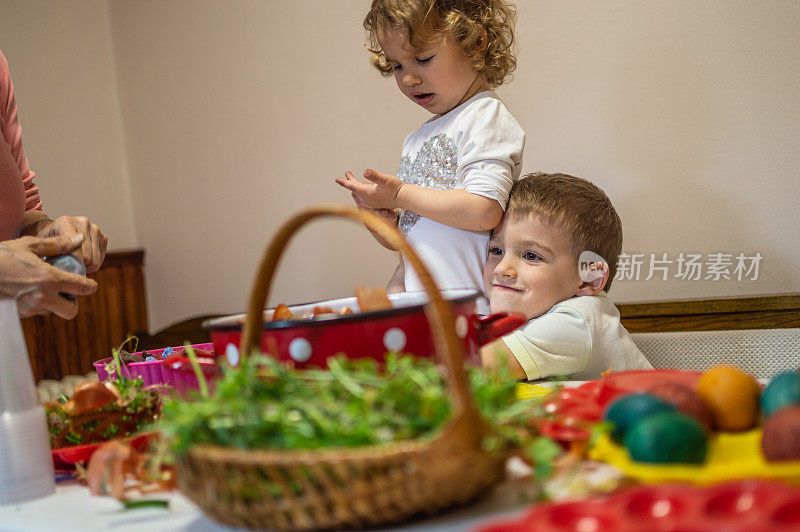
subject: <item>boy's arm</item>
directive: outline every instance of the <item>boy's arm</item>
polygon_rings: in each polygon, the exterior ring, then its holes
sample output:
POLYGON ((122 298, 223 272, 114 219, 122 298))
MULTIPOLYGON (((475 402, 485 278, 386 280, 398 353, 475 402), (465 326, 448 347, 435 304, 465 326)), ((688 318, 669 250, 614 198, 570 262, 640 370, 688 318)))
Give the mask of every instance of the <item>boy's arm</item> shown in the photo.
POLYGON ((481 352, 482 366, 492 371, 498 371, 501 364, 505 365, 509 373, 513 378, 526 379, 527 377, 523 368, 514 355, 502 339, 497 339, 481 347, 481 352))
POLYGON ((440 190, 405 183, 396 176, 378 173, 372 170, 366 170, 364 176, 372 183, 361 183, 350 174, 336 180, 338 184, 349 190, 362 202, 373 209, 391 209, 400 208, 411 211, 427 218, 443 224, 461 229, 476 231, 485 231, 493 229, 499 223, 503 213, 503 209, 497 200, 474 194, 462 189, 440 190))
POLYGON ((387 293, 396 293, 405 291, 404 278, 404 264, 402 258, 401 258, 399 263, 387 286, 387 293))
POLYGON ((523 327, 482 348, 482 356, 487 356, 491 358, 492 354, 484 355, 486 348, 497 347, 496 351, 507 357, 507 365, 519 364, 521 371, 521 377, 532 380, 559 375, 571 375, 584 371, 587 367, 592 351, 593 340, 587 320, 581 311, 574 307, 556 305, 551 311, 530 321, 523 327))

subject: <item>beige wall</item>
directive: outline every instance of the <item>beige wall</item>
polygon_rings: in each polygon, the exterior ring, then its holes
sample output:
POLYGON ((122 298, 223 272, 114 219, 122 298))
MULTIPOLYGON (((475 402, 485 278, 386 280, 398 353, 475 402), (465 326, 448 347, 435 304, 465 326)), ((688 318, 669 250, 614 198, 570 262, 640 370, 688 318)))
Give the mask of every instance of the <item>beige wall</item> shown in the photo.
MULTIPOLYGON (((367 1, 112 1, 70 3, 69 11, 59 3, 0 1, 1 45, 12 63, 30 157, 49 205, 62 200, 64 209, 95 213, 111 236, 114 247, 139 244, 148 250, 147 277, 152 329, 200 313, 243 309, 258 257, 278 224, 305 204, 347 202, 350 198, 331 181, 346 169, 396 170, 402 137, 427 117, 367 65, 360 23, 367 1), (51 191, 65 180, 57 169, 106 166, 107 172, 69 173, 70 182, 84 186, 89 198, 51 191), (101 132, 88 138, 51 132, 99 107, 90 123, 101 132), (64 80, 35 84, 36 75, 53 76, 67 76, 76 100, 63 107, 64 80), (112 219, 104 209, 109 200, 120 203, 122 215, 112 219), (94 149, 84 156, 83 143, 94 149)), ((525 170, 563 171, 590 178, 607 190, 624 220, 627 253, 681 253, 763 254, 758 281, 616 281, 612 296, 619 301, 800 291, 800 245, 796 240, 800 120, 800 2, 703 1, 657 2, 611 0, 600 3, 520 0, 519 67, 514 81, 499 91, 528 133, 525 170)), ((350 294, 357 283, 380 284, 388 277, 395 258, 377 246, 362 229, 342 222, 323 222, 303 231, 287 253, 272 301, 296 302, 350 294)))
POLYGON ((0 46, 10 65, 23 132, 23 144, 41 194, 44 208, 51 217, 63 215, 85 215, 97 223, 109 237, 112 246, 118 249, 137 246, 136 226, 134 222, 119 103, 112 53, 107 1, 62 2, 42 0, 0 0, 0 46))
MULTIPOLYGON (((395 168, 403 135, 424 116, 405 105, 384 81, 365 68, 359 25, 360 2, 270 2, 111 2, 111 16, 140 243, 148 252, 148 291, 153 327, 190 315, 243 309, 259 257, 278 224, 300 208, 315 203, 344 203, 351 198, 332 181, 347 168, 356 169, 367 163, 382 168, 395 168)), ((336 220, 309 227, 290 248, 276 282, 274 301, 298 302, 351 294, 356 283, 384 284, 395 256, 379 247, 361 227, 336 220)))
POLYGON ((505 94, 509 104, 518 110, 529 137, 525 165, 528 169, 562 170, 593 179, 607 191, 623 219, 625 238, 624 251, 631 253, 698 253, 763 254, 758 281, 617 281, 611 294, 620 301, 788 292, 800 290, 800 245, 797 240, 800 145, 800 6, 799 2, 691 1, 520 2, 520 74, 505 94))

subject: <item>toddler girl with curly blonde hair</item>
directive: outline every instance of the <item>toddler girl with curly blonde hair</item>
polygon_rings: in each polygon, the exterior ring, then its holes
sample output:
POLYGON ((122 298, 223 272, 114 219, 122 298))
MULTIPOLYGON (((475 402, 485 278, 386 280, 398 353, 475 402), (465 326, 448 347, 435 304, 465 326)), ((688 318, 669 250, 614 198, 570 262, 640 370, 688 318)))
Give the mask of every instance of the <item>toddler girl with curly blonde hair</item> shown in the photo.
MULTIPOLYGON (((440 288, 470 288, 482 292, 482 271, 490 232, 499 222, 505 209, 511 187, 520 175, 525 136, 523 130, 492 89, 507 81, 517 64, 513 52, 515 7, 504 0, 374 0, 363 24, 368 33, 372 64, 386 77, 393 76, 401 92, 412 101, 434 115, 405 138, 397 176, 366 169, 362 183, 349 172, 335 181, 350 191, 357 206, 377 213, 400 229, 431 271, 440 288)), ((405 267, 402 259, 389 284, 389 292, 421 290, 422 286, 412 267, 405 267)), ((483 299, 479 304, 479 311, 489 310, 483 299)))

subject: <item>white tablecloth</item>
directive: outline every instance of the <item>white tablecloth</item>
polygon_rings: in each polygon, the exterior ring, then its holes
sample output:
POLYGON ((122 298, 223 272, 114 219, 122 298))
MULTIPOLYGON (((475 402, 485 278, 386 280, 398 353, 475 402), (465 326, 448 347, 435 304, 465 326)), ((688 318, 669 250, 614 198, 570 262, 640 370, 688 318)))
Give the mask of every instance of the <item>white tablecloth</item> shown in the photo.
MULTIPOLYGON (((199 532, 234 530, 218 524, 208 518, 191 502, 179 492, 151 494, 147 498, 169 499, 169 508, 147 507, 123 511, 121 503, 110 497, 91 496, 87 488, 71 480, 58 484, 55 494, 45 498, 16 505, 0 506, 0 531, 102 531, 106 530, 132 532, 188 531, 199 532)), ((521 500, 522 480, 507 480, 487 496, 471 504, 434 517, 419 518, 399 526, 377 529, 383 531, 471 531, 485 523, 517 517, 524 511, 526 502, 521 500)))
MULTIPOLYGON (((0 506, 0 531, 98 531, 113 530, 137 532, 185 531, 200 532, 234 530, 218 524, 205 516, 202 511, 179 492, 154 494, 146 498, 169 499, 169 508, 147 507, 123 511, 121 503, 109 497, 90 496, 87 488, 72 480, 57 483, 56 493, 45 498, 16 505, 0 506)), ((519 517, 530 504, 531 481, 524 476, 527 468, 511 461, 509 469, 509 478, 486 496, 470 504, 433 517, 422 517, 395 527, 376 529, 372 531, 442 532, 473 531, 486 523, 519 517)), ((583 381, 556 382, 532 382, 547 389, 559 385, 574 387, 580 385, 583 381)))

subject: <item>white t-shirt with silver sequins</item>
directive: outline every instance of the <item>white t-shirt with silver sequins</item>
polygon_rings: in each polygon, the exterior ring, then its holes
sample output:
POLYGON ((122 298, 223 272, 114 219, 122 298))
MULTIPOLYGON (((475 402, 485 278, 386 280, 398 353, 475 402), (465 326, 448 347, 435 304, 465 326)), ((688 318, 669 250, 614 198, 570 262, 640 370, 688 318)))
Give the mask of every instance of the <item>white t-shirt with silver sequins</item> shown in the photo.
MULTIPOLYGON (((525 137, 522 128, 494 92, 487 91, 478 94, 446 114, 428 121, 405 138, 398 175, 404 182, 440 190, 459 189, 496 200, 505 211, 511 186, 520 177, 525 137)), ((436 222, 409 211, 401 211, 399 228, 431 272, 440 289, 473 288, 483 293, 482 270, 486 259, 489 231, 471 231, 459 229, 436 222)), ((405 262, 405 287, 408 292, 424 289, 411 265, 405 262)), ((488 302, 482 297, 477 308, 480 313, 488 313, 488 302)))

